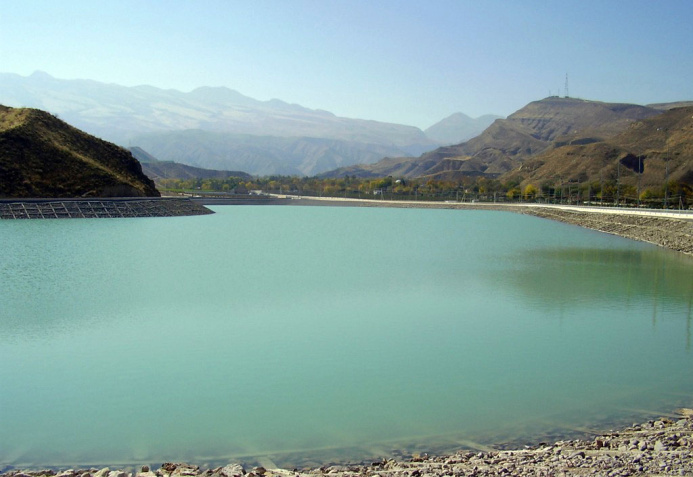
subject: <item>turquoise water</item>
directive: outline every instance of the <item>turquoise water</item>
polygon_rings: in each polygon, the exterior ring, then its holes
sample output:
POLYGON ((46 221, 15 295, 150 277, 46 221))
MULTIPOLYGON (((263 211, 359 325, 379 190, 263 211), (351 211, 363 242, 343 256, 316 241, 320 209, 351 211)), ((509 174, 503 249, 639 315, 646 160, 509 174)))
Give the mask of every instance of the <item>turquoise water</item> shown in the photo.
POLYGON ((1 221, 0 225, 0 466, 155 464, 169 460, 201 463, 240 460, 291 465, 312 461, 367 459, 400 450, 408 452, 435 451, 542 437, 548 430, 559 435, 621 421, 634 422, 693 403, 691 328, 693 297, 693 259, 652 246, 545 220, 501 212, 361 208, 240 206, 215 208, 214 216, 153 219, 1 221))

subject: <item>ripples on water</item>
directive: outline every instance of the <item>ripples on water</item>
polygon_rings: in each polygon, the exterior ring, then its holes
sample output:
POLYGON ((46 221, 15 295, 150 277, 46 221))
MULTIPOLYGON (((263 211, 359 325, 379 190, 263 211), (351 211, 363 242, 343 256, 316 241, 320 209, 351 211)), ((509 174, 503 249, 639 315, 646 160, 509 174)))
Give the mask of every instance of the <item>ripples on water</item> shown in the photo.
POLYGON ((166 461, 221 462, 238 458, 292 465, 298 462, 374 458, 398 449, 413 452, 487 445, 578 432, 624 420, 636 421, 692 402, 691 309, 693 301, 692 259, 651 246, 554 222, 502 212, 253 206, 217 208, 214 216, 154 219, 9 221, 0 224, 0 384, 0 465, 155 463, 166 461))

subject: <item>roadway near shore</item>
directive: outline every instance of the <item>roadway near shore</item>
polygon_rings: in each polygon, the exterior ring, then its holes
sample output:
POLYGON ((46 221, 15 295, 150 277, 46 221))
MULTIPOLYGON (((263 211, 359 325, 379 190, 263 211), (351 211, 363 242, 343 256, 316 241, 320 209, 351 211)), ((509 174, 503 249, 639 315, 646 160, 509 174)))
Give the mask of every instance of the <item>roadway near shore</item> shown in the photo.
POLYGON ((693 255, 693 211, 686 211, 583 206, 530 203, 437 202, 411 201, 395 201, 368 199, 325 198, 292 196, 275 196, 279 198, 293 199, 291 205, 314 205, 377 207, 421 208, 457 209, 468 210, 499 210, 535 216, 563 222, 635 240, 643 241, 689 255, 693 255))

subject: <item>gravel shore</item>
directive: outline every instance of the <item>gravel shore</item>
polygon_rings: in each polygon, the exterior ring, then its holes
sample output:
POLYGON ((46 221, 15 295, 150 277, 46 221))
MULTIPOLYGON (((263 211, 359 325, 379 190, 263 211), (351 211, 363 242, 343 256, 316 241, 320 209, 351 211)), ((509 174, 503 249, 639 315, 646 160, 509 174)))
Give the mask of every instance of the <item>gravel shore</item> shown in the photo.
POLYGON ((604 213, 598 213, 564 210, 552 208, 539 208, 525 207, 521 212, 527 214, 559 221, 627 238, 646 242, 693 256, 693 221, 689 220, 661 217, 604 213))
POLYGON ((407 460, 385 460, 349 465, 327 465, 319 468, 299 469, 268 469, 261 467, 246 468, 238 463, 231 463, 226 466, 206 469, 187 463, 164 463, 155 471, 146 466, 137 470, 131 469, 112 470, 107 468, 26 471, 14 470, 3 473, 1 477, 261 477, 354 477, 358 476, 379 477, 495 476, 581 476, 585 475, 608 476, 693 476, 693 409, 682 409, 678 411, 680 418, 662 418, 604 434, 588 440, 569 440, 512 450, 496 450, 485 452, 460 451, 454 454, 442 456, 419 455, 407 460))

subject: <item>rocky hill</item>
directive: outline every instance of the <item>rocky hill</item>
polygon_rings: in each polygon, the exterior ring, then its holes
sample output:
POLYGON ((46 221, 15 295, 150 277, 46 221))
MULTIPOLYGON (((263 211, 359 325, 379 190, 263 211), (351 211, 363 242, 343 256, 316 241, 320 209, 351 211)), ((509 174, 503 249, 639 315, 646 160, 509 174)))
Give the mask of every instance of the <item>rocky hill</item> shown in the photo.
POLYGON ((78 197, 121 197, 160 196, 152 180, 143 174, 140 164, 129 151, 80 131, 54 116, 41 110, 0 106, 0 197, 53 197, 57 198, 78 197))
POLYGON ((277 100, 259 101, 224 87, 202 87, 186 93, 147 86, 128 87, 85 80, 60 80, 40 71, 28 77, 11 74, 0 74, 0 104, 18 107, 34 107, 55 113, 80 129, 123 146, 140 145, 160 159, 206 168, 240 170, 253 174, 299 174, 311 175, 354 163, 372 163, 388 155, 418 155, 439 146, 416 127, 372 121, 339 117, 327 111, 315 110, 277 100), (200 153, 200 140, 206 141, 211 134, 215 141, 204 144, 204 154, 200 153), (304 158, 299 164, 295 156, 298 152, 304 158), (170 148, 170 142, 176 142, 177 148, 170 148))
POLYGON ((416 158, 386 159, 372 165, 356 166, 331 172, 333 176, 353 175, 361 177, 380 176, 427 177, 442 179, 454 179, 464 176, 478 176, 497 177, 518 167, 526 160, 543 152, 556 144, 583 144, 601 141, 626 129, 632 124, 643 119, 661 114, 661 110, 638 105, 606 103, 569 98, 552 97, 533 102, 504 119, 497 119, 480 135, 462 144, 439 148, 416 158))
POLYGON ((564 183, 577 182, 582 183, 591 182, 614 181, 618 178, 621 183, 643 188, 663 185, 667 176, 669 181, 693 184, 693 106, 667 109, 662 114, 632 123, 623 132, 605 139, 585 144, 578 142, 558 142, 541 154, 528 160, 517 170, 510 173, 505 177, 537 185, 545 182, 555 183, 558 177, 564 183))

